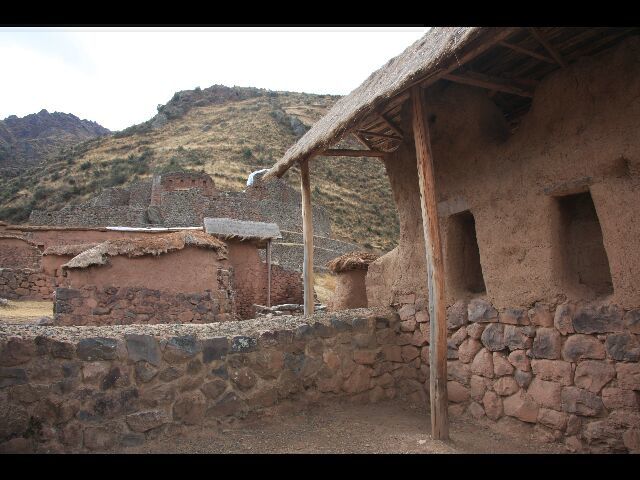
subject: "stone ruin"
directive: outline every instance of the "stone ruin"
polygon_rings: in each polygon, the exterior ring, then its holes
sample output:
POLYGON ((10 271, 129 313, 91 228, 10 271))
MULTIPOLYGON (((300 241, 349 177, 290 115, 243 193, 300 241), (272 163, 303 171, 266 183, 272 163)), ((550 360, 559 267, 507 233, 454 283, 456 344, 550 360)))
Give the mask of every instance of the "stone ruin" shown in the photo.
MULTIPOLYGON (((217 189, 212 178, 207 173, 191 172, 172 172, 154 175, 152 179, 136 182, 127 187, 107 188, 91 200, 77 206, 67 206, 58 211, 33 210, 29 219, 30 225, 76 227, 96 227, 117 226, 140 227, 184 227, 201 226, 205 217, 213 217, 274 223, 279 226, 283 238, 274 242, 272 254, 274 262, 289 270, 301 271, 303 254, 302 248, 301 211, 300 193, 281 180, 263 183, 258 180, 241 192, 224 192, 217 189)), ((322 271, 326 262, 334 257, 355 249, 357 245, 332 238, 331 224, 326 209, 314 205, 313 212, 315 242, 317 247, 314 255, 316 267, 322 271)))

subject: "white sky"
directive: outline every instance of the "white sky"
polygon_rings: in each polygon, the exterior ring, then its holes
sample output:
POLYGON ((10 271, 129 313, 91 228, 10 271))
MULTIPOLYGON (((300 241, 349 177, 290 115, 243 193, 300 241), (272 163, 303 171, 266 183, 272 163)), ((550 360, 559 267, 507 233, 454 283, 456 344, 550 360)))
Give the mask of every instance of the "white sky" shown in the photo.
POLYGON ((324 94, 346 94, 355 88, 371 73, 427 32, 429 27, 359 28, 44 28, 0 28, 0 120, 12 114, 22 116, 42 110, 67 112, 97 122, 114 131, 150 119, 156 112, 157 105, 167 103, 176 91, 222 84, 324 94))

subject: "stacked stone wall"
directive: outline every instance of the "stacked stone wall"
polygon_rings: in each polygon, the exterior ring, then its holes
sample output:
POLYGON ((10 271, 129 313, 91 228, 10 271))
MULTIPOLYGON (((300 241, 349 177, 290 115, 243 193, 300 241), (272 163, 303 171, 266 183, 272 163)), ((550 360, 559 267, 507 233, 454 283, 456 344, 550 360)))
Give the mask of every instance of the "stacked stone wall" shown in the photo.
POLYGON ((37 247, 24 238, 0 237, 0 268, 11 268, 18 269, 23 268, 36 269, 40 268, 40 265, 42 253, 37 247))
POLYGON ((15 300, 51 300, 53 290, 55 287, 55 278, 45 275, 41 270, 23 269, 16 269, 0 268, 0 297, 15 300))
MULTIPOLYGON (((625 310, 614 305, 564 303, 554 307, 539 303, 528 309, 516 308, 499 311, 483 299, 475 299, 468 302, 460 301, 448 308, 448 390, 451 415, 468 414, 476 419, 505 424, 515 421, 530 429, 534 435, 545 441, 563 442, 569 451, 590 452, 640 452, 640 310, 625 310)), ((398 296, 401 335, 397 338, 403 353, 411 351, 406 360, 417 355, 428 363, 429 321, 427 302, 410 293, 398 296)))
POLYGON ((51 225, 85 227, 124 226, 138 227, 149 226, 149 222, 146 219, 146 208, 142 207, 122 206, 98 206, 83 205, 79 206, 68 206, 58 211, 51 212, 42 210, 33 210, 30 215, 29 223, 33 225, 51 225))
MULTIPOLYGON (((415 368, 403 360, 396 342, 397 314, 391 311, 354 310, 337 314, 257 320, 200 325, 140 325, 93 327, 44 327, 20 325, 0 325, 0 451, 51 452, 98 452, 143 445, 162 435, 175 436, 203 426, 217 428, 219 424, 261 414, 287 412, 320 403, 344 399, 365 403, 402 396, 406 370, 415 368)), ((421 382, 427 378, 422 369, 421 382)))
POLYGON ((80 289, 60 288, 55 289, 54 320, 55 325, 113 325, 138 324, 199 323, 222 322, 235 319, 235 294, 232 288, 231 275, 229 271, 220 269, 218 273, 218 290, 193 293, 175 293, 138 287, 113 287, 99 288, 95 286, 84 286, 80 289))

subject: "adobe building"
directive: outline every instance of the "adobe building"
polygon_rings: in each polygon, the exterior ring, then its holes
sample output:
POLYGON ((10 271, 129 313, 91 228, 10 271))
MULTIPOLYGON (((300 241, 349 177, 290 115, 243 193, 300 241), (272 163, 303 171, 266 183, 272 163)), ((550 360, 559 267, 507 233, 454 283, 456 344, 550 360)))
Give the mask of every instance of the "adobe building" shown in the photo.
POLYGON ((327 267, 335 276, 336 281, 334 290, 327 306, 330 311, 334 311, 358 308, 366 308, 368 305, 365 279, 369 265, 379 257, 377 255, 366 252, 351 252, 335 259, 328 263, 327 267))
MULTIPOLYGON (((369 306, 396 306, 410 345, 423 349, 422 362, 430 363, 431 428, 435 438, 448 438, 448 411, 497 421, 507 416, 516 419, 550 441, 561 441, 572 451, 638 451, 640 447, 640 338, 640 209, 640 138, 637 126, 640 119, 640 34, 639 28, 435 28, 377 71, 349 95, 339 100, 270 170, 264 179, 280 177, 294 164, 301 164, 303 208, 310 208, 308 161, 326 155, 378 157, 386 167, 400 219, 399 246, 369 265, 365 286, 369 306), (355 135, 366 148, 349 151, 331 147, 346 135, 355 135)), ((313 256, 313 224, 304 223, 306 256, 313 256)), ((305 273, 305 299, 314 275, 308 268, 305 273)))

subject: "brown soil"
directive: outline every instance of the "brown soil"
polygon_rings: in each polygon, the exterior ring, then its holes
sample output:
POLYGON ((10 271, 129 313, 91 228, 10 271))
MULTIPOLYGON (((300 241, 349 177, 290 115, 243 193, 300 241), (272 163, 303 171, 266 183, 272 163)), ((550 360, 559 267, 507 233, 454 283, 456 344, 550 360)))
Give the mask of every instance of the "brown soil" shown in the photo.
POLYGON ((169 438, 159 438, 140 447, 124 449, 118 453, 464 453, 566 453, 562 445, 542 443, 523 433, 530 432, 526 427, 519 428, 511 424, 507 428, 476 422, 467 418, 452 418, 450 428, 451 442, 434 441, 430 437, 429 416, 426 410, 410 406, 397 401, 391 401, 373 405, 361 405, 341 403, 315 407, 307 411, 239 422, 234 425, 200 430, 186 436, 173 435, 169 438))
POLYGON ((34 323, 43 316, 53 317, 53 303, 49 301, 17 301, 9 300, 8 306, 4 307, 0 307, 0 323, 22 324, 25 323, 27 324, 34 323))

